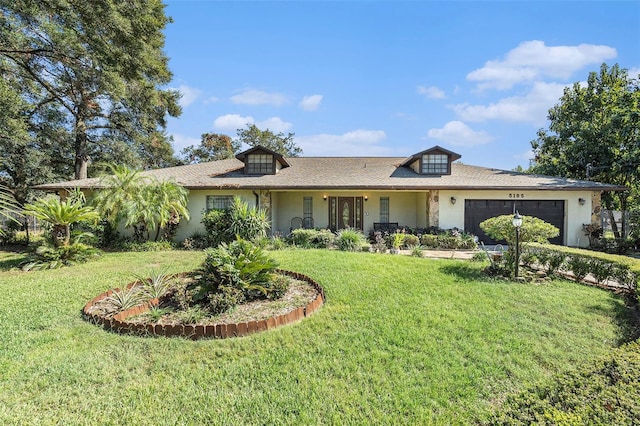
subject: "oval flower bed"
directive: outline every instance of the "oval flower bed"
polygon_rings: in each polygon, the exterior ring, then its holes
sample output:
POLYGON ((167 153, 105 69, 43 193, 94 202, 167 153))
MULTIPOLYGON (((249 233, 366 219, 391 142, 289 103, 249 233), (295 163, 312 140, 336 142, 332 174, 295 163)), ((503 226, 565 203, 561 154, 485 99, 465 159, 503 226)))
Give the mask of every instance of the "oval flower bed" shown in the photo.
MULTIPOLYGON (((290 280, 289 287, 283 297, 273 300, 257 300, 239 305, 232 311, 212 317, 204 316, 193 321, 185 321, 185 317, 169 296, 163 296, 159 298, 152 298, 121 311, 113 311, 111 300, 122 293, 119 289, 110 290, 98 296, 86 304, 82 311, 84 318, 115 332, 126 334, 174 337, 184 337, 192 339, 237 337, 271 329, 300 320, 312 314, 325 302, 324 291, 320 285, 308 276, 295 272, 277 269, 276 273, 290 280)), ((183 283, 194 279, 192 274, 185 273, 171 276, 183 283)), ((125 290, 134 290, 145 285, 139 280, 126 286, 125 290)))

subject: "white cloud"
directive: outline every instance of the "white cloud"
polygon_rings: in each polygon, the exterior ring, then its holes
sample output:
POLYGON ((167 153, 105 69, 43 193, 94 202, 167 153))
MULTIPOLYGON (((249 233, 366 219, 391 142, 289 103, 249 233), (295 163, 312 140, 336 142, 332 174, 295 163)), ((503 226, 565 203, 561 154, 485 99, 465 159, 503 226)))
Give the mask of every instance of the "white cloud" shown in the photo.
POLYGON ((266 105, 281 106, 287 104, 288 100, 285 95, 278 93, 270 93, 258 90, 248 89, 241 93, 233 96, 230 98, 232 102, 236 104, 259 105, 266 105))
POLYGON ((280 132, 285 132, 292 128, 292 123, 285 122, 278 117, 272 117, 265 120, 253 123, 259 128, 263 130, 269 129, 270 130, 277 133, 280 132))
POLYGON ((417 86, 417 93, 423 95, 424 95, 431 99, 443 99, 447 96, 445 96, 445 92, 441 89, 435 86, 426 87, 422 86, 417 86))
POLYGON ((640 67, 633 67, 628 69, 628 76, 633 79, 637 79, 640 74, 640 67))
POLYGON ((460 121, 449 121, 443 128, 437 129, 436 128, 428 130, 428 137, 453 145, 462 146, 473 146, 487 143, 493 140, 493 137, 484 131, 474 131, 464 123, 460 121))
POLYGON ((214 123, 214 127, 222 130, 233 131, 244 127, 248 123, 254 123, 254 118, 250 116, 243 117, 238 114, 226 114, 215 119, 214 123))
POLYGON ((215 119, 214 124, 215 128, 228 131, 235 131, 238 129, 243 128, 248 124, 254 124, 259 128, 264 130, 268 129, 275 132, 284 132, 292 128, 292 123, 286 122, 278 117, 272 117, 261 121, 257 121, 251 116, 242 116, 238 114, 226 114, 215 119))
POLYGON ((472 72, 467 75, 467 80, 478 82, 479 89, 493 88, 498 89, 508 89, 519 83, 532 82, 546 77, 567 79, 576 71, 588 65, 602 63, 617 56, 617 49, 604 45, 582 44, 575 46, 546 46, 543 41, 534 40, 524 42, 514 49, 508 52, 503 60, 495 60, 486 62, 485 66, 472 72))
POLYGON ((525 122, 533 124, 537 126, 544 125, 549 109, 559 102, 566 84, 553 83, 535 82, 530 92, 523 96, 516 96, 503 98, 497 102, 486 105, 472 105, 467 103, 450 106, 462 120, 478 122, 489 120, 502 120, 516 122, 525 122))
POLYGON ((323 98, 323 95, 316 94, 309 96, 304 96, 300 102, 299 107, 306 111, 313 111, 317 110, 323 98))
POLYGON ((204 101, 204 104, 209 104, 216 103, 220 100, 219 98, 215 96, 212 96, 208 98, 204 101))
POLYGON ((180 152, 185 147, 193 145, 199 145, 201 141, 199 138, 192 137, 180 134, 173 134, 173 146, 176 153, 180 152))
POLYGON ((177 89, 182 95, 179 101, 180 106, 184 108, 188 106, 194 102, 201 94, 201 90, 185 85, 180 85, 177 89))
POLYGON ((329 134, 324 134, 296 137, 295 141, 304 151, 305 156, 379 156, 388 155, 391 150, 387 147, 379 144, 387 138, 385 132, 381 130, 368 130, 360 129, 345 133, 341 135, 329 134))

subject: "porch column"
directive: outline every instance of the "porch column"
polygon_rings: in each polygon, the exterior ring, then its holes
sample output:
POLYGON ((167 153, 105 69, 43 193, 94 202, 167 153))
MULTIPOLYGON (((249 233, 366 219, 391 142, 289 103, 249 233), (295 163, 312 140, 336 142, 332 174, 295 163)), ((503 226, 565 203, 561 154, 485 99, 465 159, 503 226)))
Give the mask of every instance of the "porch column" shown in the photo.
POLYGON ((427 227, 439 227, 439 190, 432 190, 427 193, 427 227))
POLYGON ((266 213, 267 217, 273 228, 273 221, 271 203, 271 192, 268 190, 260 190, 259 197, 259 202, 260 206, 266 213))
POLYGON ((592 191, 591 196, 591 224, 601 226, 601 193, 598 191, 592 191))

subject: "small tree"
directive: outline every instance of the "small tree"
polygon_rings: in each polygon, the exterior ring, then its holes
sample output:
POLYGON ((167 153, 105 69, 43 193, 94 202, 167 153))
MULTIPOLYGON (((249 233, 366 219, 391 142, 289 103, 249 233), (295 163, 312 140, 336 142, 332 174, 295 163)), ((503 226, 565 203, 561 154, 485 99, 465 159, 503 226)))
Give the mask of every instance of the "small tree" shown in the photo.
MULTIPOLYGON (((493 239, 499 241, 503 240, 507 242, 508 248, 506 260, 510 270, 513 268, 515 260, 515 229, 512 222, 514 216, 510 215, 503 215, 488 219, 480 223, 480 228, 493 239)), ((553 225, 533 216, 522 216, 522 225, 519 230, 519 245, 518 250, 521 254, 523 244, 529 242, 548 243, 550 238, 558 237, 559 233, 559 229, 553 225)))

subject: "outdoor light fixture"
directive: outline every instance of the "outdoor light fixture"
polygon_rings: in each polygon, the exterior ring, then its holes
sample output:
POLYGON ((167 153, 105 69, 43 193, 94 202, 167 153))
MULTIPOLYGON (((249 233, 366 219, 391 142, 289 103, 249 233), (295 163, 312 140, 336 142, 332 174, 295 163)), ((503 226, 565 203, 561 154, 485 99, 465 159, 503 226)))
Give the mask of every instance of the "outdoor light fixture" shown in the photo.
POLYGON ((515 229, 515 238, 516 236, 515 243, 515 275, 516 280, 518 278, 519 258, 519 232, 521 225, 522 227, 523 220, 518 211, 517 210, 514 216, 513 215, 512 223, 515 229))
POLYGON ((455 204, 457 200, 456 199, 456 198, 452 196, 450 199, 451 204, 455 204))
POLYGON ((325 195, 327 194, 323 195, 323 200, 326 201, 327 201, 327 195, 325 195))
POLYGON ((579 198, 578 201, 580 205, 585 205, 586 201, 584 198, 579 198))
POLYGON ((368 195, 364 195, 364 200, 365 202, 368 201, 368 195))

